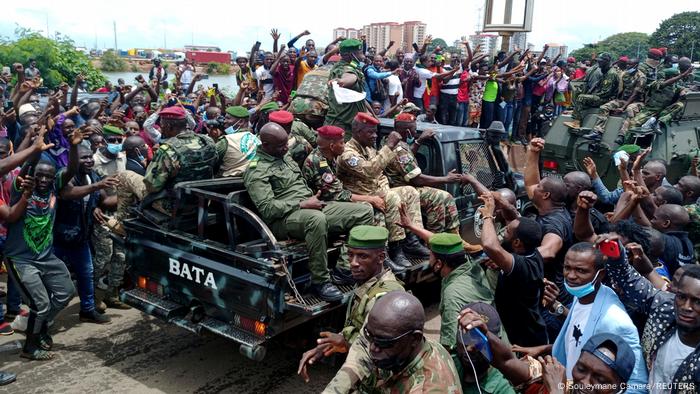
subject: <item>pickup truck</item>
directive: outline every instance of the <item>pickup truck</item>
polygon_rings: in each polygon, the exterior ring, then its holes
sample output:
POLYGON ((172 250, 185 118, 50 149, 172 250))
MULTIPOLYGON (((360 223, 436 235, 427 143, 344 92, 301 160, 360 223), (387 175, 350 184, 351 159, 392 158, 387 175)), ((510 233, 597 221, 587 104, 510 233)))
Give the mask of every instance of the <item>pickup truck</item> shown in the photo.
MULTIPOLYGON (((308 257, 303 241, 277 239, 258 215, 240 178, 218 178, 176 184, 175 191, 177 201, 197 201, 197 211, 190 214, 178 213, 168 216, 143 206, 134 209, 135 215, 124 223, 127 236, 124 242, 130 278, 136 287, 121 292, 122 300, 133 307, 195 333, 209 332, 226 337, 240 344, 240 353, 258 362, 264 358, 268 341, 288 330, 336 310, 342 312, 352 293, 352 286, 340 287, 346 295, 342 302, 330 304, 304 292, 310 278, 307 267, 308 257)), ((473 174, 489 188, 507 177, 517 190, 522 190, 522 181, 498 164, 493 151, 478 130, 418 123, 418 132, 431 128, 436 136, 419 148, 417 159, 425 174, 443 175, 453 169, 473 174)), ((470 186, 450 185, 445 188, 455 196, 461 222, 460 232, 468 242, 478 242, 480 221, 476 210, 479 200, 470 186)), ((401 278, 409 287, 434 278, 427 268, 428 260, 412 260, 413 265, 401 278)), ((342 238, 329 243, 329 266, 333 266, 337 260, 342 238)), ((393 129, 393 121, 382 119, 380 133, 385 136, 393 129)), ((522 210, 526 207, 519 197, 518 208, 522 210)))

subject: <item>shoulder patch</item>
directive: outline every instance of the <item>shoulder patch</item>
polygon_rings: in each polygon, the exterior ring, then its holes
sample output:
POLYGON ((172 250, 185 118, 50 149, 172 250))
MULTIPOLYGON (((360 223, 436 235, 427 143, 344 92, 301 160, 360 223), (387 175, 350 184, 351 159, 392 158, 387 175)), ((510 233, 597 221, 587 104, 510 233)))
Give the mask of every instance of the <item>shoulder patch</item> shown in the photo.
POLYGON ((359 158, 356 156, 351 156, 346 162, 350 167, 354 167, 358 165, 359 163, 359 158))
POLYGON ((329 184, 333 183, 333 182, 335 179, 334 175, 330 172, 326 172, 322 175, 322 179, 324 183, 329 184))
POLYGON ((255 157, 250 162, 248 167, 251 168, 255 168, 257 165, 258 159, 259 158, 255 157))
POLYGON ((326 160, 324 159, 323 159, 319 161, 319 167, 322 168, 328 167, 328 164, 326 160))

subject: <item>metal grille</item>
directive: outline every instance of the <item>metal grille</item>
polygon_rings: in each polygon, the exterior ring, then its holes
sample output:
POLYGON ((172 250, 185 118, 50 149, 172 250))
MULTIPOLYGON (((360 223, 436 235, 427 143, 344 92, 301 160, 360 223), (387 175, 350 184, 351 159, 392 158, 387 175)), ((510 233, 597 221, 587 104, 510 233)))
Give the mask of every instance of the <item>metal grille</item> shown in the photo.
MULTIPOLYGON (((298 299, 294 294, 290 293, 285 293, 285 301, 290 304, 297 304, 301 305, 305 308, 303 309, 312 310, 329 304, 321 299, 315 295, 308 293, 303 295, 301 303, 298 299)), ((340 291, 344 294, 344 298, 349 297, 354 289, 354 286, 350 285, 345 285, 343 286, 337 286, 340 291)))
MULTIPOLYGON (((490 158, 491 153, 485 143, 463 143, 459 145, 461 164, 462 162, 462 173, 468 173, 473 175, 486 187, 490 189, 495 178, 490 158)), ((471 194, 475 192, 471 185, 464 185, 464 194, 471 194)))

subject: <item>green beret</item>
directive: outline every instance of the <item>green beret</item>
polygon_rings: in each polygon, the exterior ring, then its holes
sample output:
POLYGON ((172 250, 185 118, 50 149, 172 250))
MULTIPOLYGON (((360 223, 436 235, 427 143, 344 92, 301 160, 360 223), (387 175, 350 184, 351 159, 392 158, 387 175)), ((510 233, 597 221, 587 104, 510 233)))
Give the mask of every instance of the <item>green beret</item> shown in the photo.
POLYGON ((102 127, 103 131, 103 134, 108 135, 106 134, 112 135, 116 135, 121 136, 125 135, 125 131, 118 127, 113 125, 106 125, 102 127))
POLYGON ((383 227, 366 225, 360 225, 352 228, 349 233, 349 239, 346 246, 353 248, 370 249, 380 249, 385 247, 389 234, 387 229, 383 227))
POLYGON ((639 146, 635 144, 626 144, 628 145, 623 145, 618 148, 618 151, 623 151, 629 154, 633 154, 637 153, 641 150, 640 146, 639 146))
POLYGON ((363 49, 363 45, 361 40, 356 39, 347 39, 342 41, 339 45, 340 54, 341 53, 345 53, 357 51, 363 49))
POLYGON ((270 102, 269 102, 260 107, 260 111, 263 112, 265 112, 279 110, 279 106, 276 101, 272 101, 270 102))
POLYGON ((445 255, 455 254, 464 251, 463 241, 459 234, 451 233, 437 233, 429 238, 429 247, 432 252, 445 255))
POLYGON ((664 79, 669 79, 677 76, 681 73, 680 72, 677 68, 667 68, 662 71, 663 75, 658 76, 664 79))
POLYGON ((245 107, 239 106, 232 106, 225 109, 226 113, 234 117, 239 118, 248 118, 249 114, 245 107))

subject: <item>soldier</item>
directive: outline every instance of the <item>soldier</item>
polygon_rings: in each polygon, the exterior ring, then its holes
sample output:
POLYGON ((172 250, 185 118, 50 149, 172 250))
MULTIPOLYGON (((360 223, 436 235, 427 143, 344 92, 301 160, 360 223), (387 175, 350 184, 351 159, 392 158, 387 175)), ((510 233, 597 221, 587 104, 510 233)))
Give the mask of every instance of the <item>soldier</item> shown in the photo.
MULTIPOLYGON (((94 228, 92 235, 92 242, 95 253, 93 262, 94 266, 95 306, 97 311, 104 312, 107 307, 125 310, 131 307, 121 301, 118 296, 118 289, 122 282, 126 265, 125 260, 125 251, 121 245, 113 242, 110 236, 110 229, 107 225, 115 215, 114 209, 95 207, 94 216, 98 223, 94 228), (106 284, 100 280, 106 275, 106 284)), ((124 130, 116 126, 108 124, 102 127, 105 142, 105 146, 97 150, 94 156, 94 172, 102 178, 111 177, 126 171, 127 158, 122 145, 125 134, 124 130)), ((105 189, 107 196, 115 197, 118 191, 113 188, 105 189)))
POLYGON ((425 320, 425 312, 419 300, 409 293, 394 290, 376 301, 368 316, 363 332, 369 344, 369 355, 374 368, 369 379, 374 382, 374 391, 385 393, 462 393, 458 375, 451 356, 443 346, 425 337, 423 331, 425 320))
POLYGON ((322 332, 318 344, 315 348, 304 353, 299 365, 298 373, 308 382, 307 368, 316 362, 335 353, 349 353, 346 362, 325 390, 348 391, 369 375, 371 365, 366 338, 362 336, 361 330, 369 312, 377 300, 386 293, 394 290, 403 291, 403 287, 390 270, 384 269, 382 264, 386 257, 386 245, 388 238, 388 232, 384 227, 370 226, 356 226, 350 231, 348 242, 351 272, 357 283, 352 300, 348 305, 344 327, 340 333, 322 332))
POLYGON ((393 132, 388 136, 386 145, 377 151, 372 147, 376 146, 378 120, 367 113, 359 112, 352 123, 352 138, 347 144, 343 153, 338 160, 338 176, 343 182, 346 188, 356 194, 371 195, 376 195, 384 198, 386 208, 385 223, 390 234, 389 239, 389 257, 395 264, 405 267, 411 266, 404 253, 418 257, 429 258, 429 252, 418 240, 415 234, 407 233, 397 224, 399 220, 399 207, 405 203, 409 213, 414 223, 418 223, 422 227, 419 192, 410 186, 390 188, 388 180, 382 172, 396 155, 396 149, 401 138, 399 133, 393 132))
POLYGON ((395 130, 402 136, 402 140, 397 145, 395 158, 386 168, 385 172, 392 187, 405 186, 414 186, 419 193, 421 208, 426 217, 425 229, 434 232, 457 232, 459 227, 459 218, 456 205, 453 196, 445 190, 435 188, 450 183, 461 183, 461 175, 452 170, 446 177, 436 177, 423 174, 414 155, 421 143, 420 139, 414 140, 416 133, 416 118, 408 113, 401 113, 395 119, 395 130))
POLYGON ((329 233, 340 234, 357 225, 372 224, 372 210, 370 206, 346 202, 327 202, 319 200, 320 191, 314 195, 304 181, 299 168, 288 153, 288 138, 286 130, 274 122, 270 122, 261 128, 260 137, 262 143, 256 157, 250 164, 244 176, 245 187, 264 221, 269 225, 276 236, 281 239, 289 237, 305 240, 309 255, 309 270, 311 274, 311 292, 328 302, 339 301, 343 296, 342 292, 331 282, 327 264, 327 246, 329 233))
MULTIPOLYGON (((134 206, 136 200, 143 201, 147 195, 151 201, 150 207, 169 216, 176 214, 173 210, 175 201, 172 194, 175 184, 180 182, 207 179, 213 178, 215 170, 218 165, 218 157, 215 143, 207 135, 195 134, 188 127, 185 110, 178 106, 174 106, 160 111, 161 132, 164 138, 154 156, 152 162, 148 165, 145 178, 131 171, 126 171, 117 175, 119 181, 117 219, 122 220, 127 216, 129 207, 134 206)), ((194 206, 193 201, 179 201, 180 207, 190 211, 194 206)), ((119 225, 112 231, 123 236, 123 229, 119 225)))
POLYGON ((249 113, 243 106, 235 106, 226 108, 226 124, 225 134, 220 137, 216 143, 216 148, 219 162, 221 163, 219 171, 220 176, 227 177, 232 177, 241 176, 248 167, 249 163, 256 154, 257 148, 260 143, 259 139, 253 134, 248 126, 249 113))
MULTIPOLYGON (((339 87, 350 89, 363 94, 365 93, 365 78, 360 63, 364 60, 363 47, 362 41, 355 39, 346 39, 339 44, 341 60, 334 65, 330 72, 329 79, 329 83, 336 81, 339 87)), ((338 103, 332 88, 328 88, 328 103, 329 107, 326 116, 325 124, 338 126, 344 129, 346 133, 345 140, 350 139, 351 124, 357 113, 365 111, 366 106, 364 98, 356 102, 346 103, 338 103)))
POLYGON ((594 84, 588 92, 584 94, 579 94, 576 98, 572 117, 573 121, 564 123, 567 127, 574 128, 579 128, 583 119, 582 112, 590 108, 598 107, 614 98, 618 92, 619 77, 617 73, 611 66, 611 55, 606 52, 602 52, 596 59, 600 70, 603 74, 602 81, 598 84, 594 84))
POLYGON ((672 105, 677 99, 682 89, 676 85, 676 82, 690 74, 692 67, 682 74, 676 69, 670 68, 657 72, 658 80, 649 85, 647 100, 644 106, 639 113, 632 118, 625 119, 615 142, 619 144, 623 144, 627 131, 631 128, 639 127, 647 122, 664 124, 668 123, 675 117, 682 113, 683 105, 678 106, 672 105))
MULTIPOLYGON (((312 149, 312 144, 303 136, 293 130, 294 118, 290 112, 282 110, 270 112, 269 117, 269 122, 274 122, 283 128, 288 133, 288 150, 290 155, 300 168, 302 167, 305 159, 312 149)), ((295 130, 300 131, 299 126, 295 130)), ((309 131, 313 135, 313 131, 309 131)))

